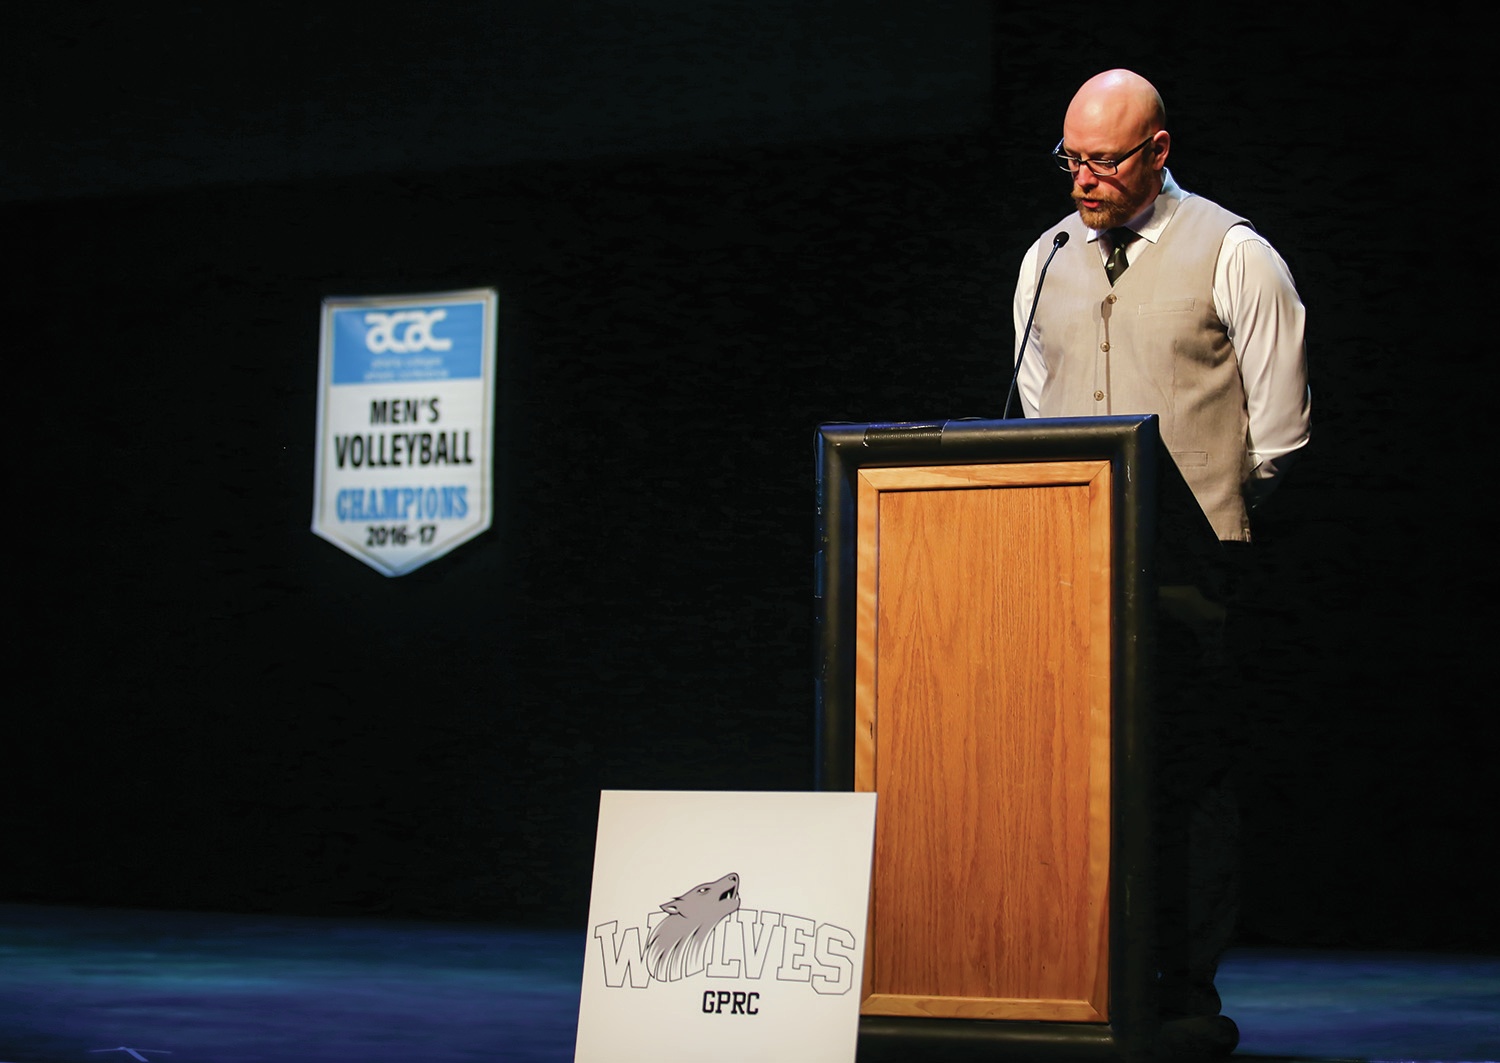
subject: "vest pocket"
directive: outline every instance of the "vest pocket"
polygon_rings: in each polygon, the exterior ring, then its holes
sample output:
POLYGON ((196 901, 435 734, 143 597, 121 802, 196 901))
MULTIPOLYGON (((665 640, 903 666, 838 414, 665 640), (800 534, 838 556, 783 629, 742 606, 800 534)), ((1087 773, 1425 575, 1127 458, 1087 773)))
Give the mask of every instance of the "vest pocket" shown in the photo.
POLYGON ((1208 451, 1171 451, 1171 455, 1179 468, 1200 467, 1208 466, 1208 451))
POLYGON ((1138 316, 1143 316, 1166 313, 1176 313, 1193 311, 1195 304, 1195 298, 1176 300, 1154 303, 1140 304, 1137 310, 1138 316))

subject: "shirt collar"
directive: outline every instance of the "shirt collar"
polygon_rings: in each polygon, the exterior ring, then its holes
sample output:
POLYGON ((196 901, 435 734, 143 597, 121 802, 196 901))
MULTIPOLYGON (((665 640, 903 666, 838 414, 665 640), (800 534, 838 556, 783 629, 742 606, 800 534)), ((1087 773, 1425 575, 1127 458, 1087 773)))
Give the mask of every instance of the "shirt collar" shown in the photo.
MULTIPOLYGON (((1138 237, 1154 244, 1161 236, 1181 202, 1187 195, 1175 181, 1169 170, 1165 170, 1163 176, 1163 188, 1152 202, 1124 225, 1135 232, 1138 237)), ((1093 243, 1100 236, 1101 231, 1090 229, 1086 240, 1093 243)))

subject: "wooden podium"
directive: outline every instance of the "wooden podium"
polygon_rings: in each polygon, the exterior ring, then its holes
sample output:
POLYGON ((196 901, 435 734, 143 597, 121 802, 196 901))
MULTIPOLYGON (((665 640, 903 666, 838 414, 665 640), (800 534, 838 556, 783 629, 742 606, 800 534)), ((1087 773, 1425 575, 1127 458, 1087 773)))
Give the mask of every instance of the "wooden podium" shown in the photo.
POLYGON ((1145 1059, 1155 1034, 1149 728, 1156 590, 1162 560, 1187 566, 1218 544, 1160 443, 1156 416, 1058 420, 824 425, 818 431, 818 789, 876 791, 877 822, 858 1059, 1145 1059))

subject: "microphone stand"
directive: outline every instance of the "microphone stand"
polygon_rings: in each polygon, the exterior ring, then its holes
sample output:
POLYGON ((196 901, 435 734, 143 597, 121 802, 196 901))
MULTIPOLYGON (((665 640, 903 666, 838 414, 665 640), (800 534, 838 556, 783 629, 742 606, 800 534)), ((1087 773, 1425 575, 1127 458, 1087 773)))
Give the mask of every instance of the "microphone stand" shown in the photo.
POLYGON ((1017 358, 1001 419, 1009 419, 1012 401, 1016 396, 1019 374, 1029 341, 1030 330, 1033 323, 1042 286, 1048 268, 1057 251, 1068 242, 1069 235, 1068 231, 1059 231, 1054 238, 1052 248, 1039 274, 1028 318, 1022 333, 1023 340, 1017 358))

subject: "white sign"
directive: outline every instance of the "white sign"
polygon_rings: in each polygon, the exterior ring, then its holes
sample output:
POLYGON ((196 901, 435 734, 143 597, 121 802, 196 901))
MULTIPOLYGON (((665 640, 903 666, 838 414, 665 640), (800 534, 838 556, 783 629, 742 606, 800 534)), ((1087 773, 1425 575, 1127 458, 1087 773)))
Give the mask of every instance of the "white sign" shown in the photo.
POLYGON ((313 532, 390 577, 408 573, 489 529, 492 516, 492 459, 496 292, 490 289, 410 296, 328 299, 323 302, 317 415, 318 427, 313 532))
POLYGON ((604 791, 601 799, 575 1057, 576 1063, 724 1063, 775 1060, 800 1063, 854 1063, 857 1044, 875 817, 875 793, 841 793, 604 791))

